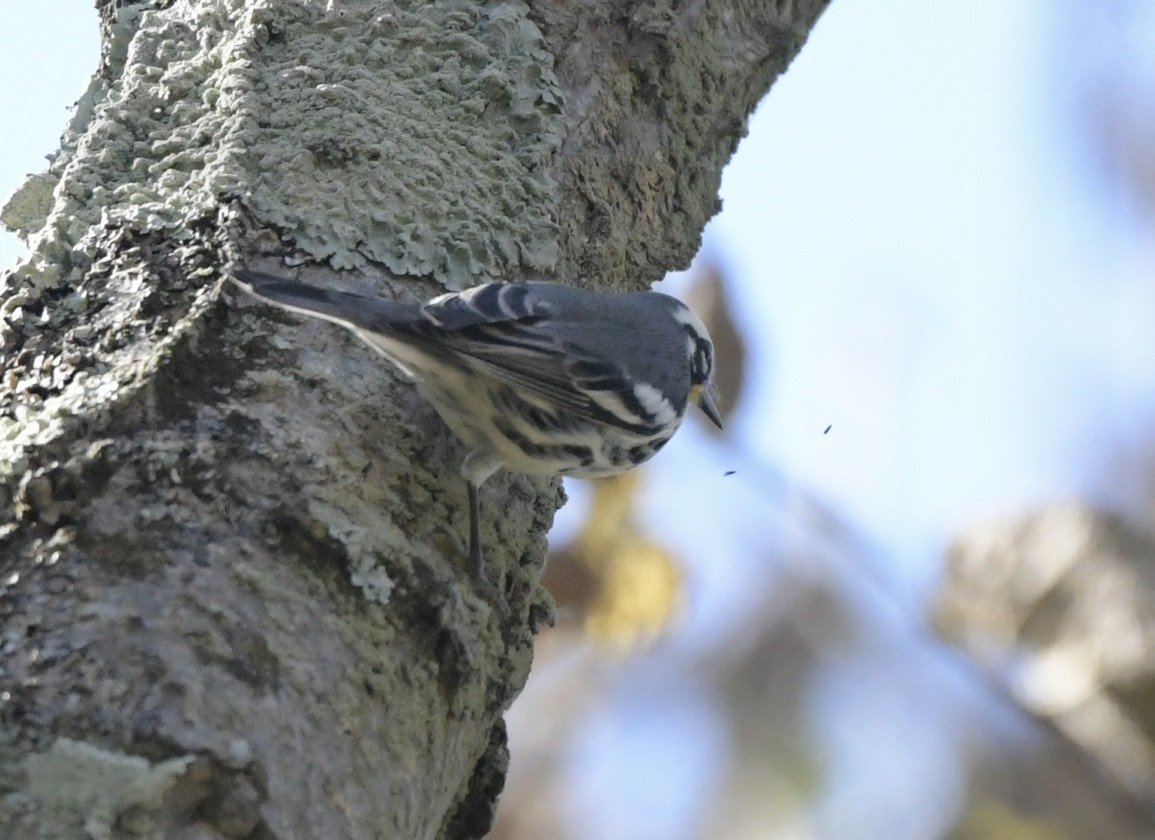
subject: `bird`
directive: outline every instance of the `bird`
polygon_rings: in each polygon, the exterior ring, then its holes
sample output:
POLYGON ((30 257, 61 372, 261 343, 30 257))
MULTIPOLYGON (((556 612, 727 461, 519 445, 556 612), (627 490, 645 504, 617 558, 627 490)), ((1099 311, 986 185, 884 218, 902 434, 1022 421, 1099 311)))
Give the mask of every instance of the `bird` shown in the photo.
POLYGON ((269 273, 235 267, 228 273, 235 283, 257 299, 295 313, 326 320, 349 329, 409 377, 455 435, 469 449, 460 469, 468 488, 470 559, 482 581, 489 585, 480 535, 480 487, 500 468, 535 476, 603 477, 627 471, 652 458, 676 433, 691 402, 721 429, 723 423, 711 391, 714 348, 703 322, 682 301, 657 291, 600 292, 537 279, 487 283, 420 302, 386 299, 324 288, 269 273))

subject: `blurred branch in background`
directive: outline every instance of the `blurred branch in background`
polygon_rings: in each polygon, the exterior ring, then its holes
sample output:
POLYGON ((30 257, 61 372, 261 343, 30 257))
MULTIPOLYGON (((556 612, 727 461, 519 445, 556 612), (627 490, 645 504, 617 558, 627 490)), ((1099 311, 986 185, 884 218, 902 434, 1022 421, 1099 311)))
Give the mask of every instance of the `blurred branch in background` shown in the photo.
MULTIPOLYGON (((724 420, 732 418, 748 384, 747 344, 738 327, 733 311, 733 300, 721 266, 718 262, 700 256, 695 262, 690 284, 684 295, 685 302, 701 317, 714 343, 717 361, 713 385, 718 407, 724 420)), ((707 431, 717 435, 725 435, 725 431, 710 424, 701 424, 707 431)))
POLYGON ((1012 752, 1002 760, 1029 775, 1002 774, 1004 784, 995 790, 984 778, 984 796, 1003 794, 1006 801, 1019 802, 1035 813, 1048 800, 1072 836, 1089 836, 1084 816, 1093 809, 1115 814, 1114 837, 1155 833, 1155 563, 1155 542, 1118 516, 1074 502, 979 528, 959 538, 948 553, 947 574, 935 613, 939 630, 993 676, 995 686, 1005 686, 1010 700, 1037 718, 1051 737, 1035 751, 1028 767, 1012 752), (1059 767, 1066 767, 1068 777, 1086 776, 1090 782, 1081 789, 1055 783, 1059 767), (1020 781, 1045 773, 1049 784, 1043 788, 1020 781), (1071 823, 1081 826, 1080 834, 1071 833, 1071 823))

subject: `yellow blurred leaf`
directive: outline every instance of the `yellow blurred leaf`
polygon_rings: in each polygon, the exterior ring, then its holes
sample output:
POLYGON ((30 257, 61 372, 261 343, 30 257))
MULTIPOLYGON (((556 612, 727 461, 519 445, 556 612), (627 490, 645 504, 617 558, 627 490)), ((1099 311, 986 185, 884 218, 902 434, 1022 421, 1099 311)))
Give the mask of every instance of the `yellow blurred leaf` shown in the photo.
POLYGON ((586 631, 597 640, 628 646, 657 636, 674 610, 681 590, 681 578, 677 565, 663 548, 640 534, 624 537, 613 548, 601 580, 602 584, 585 621, 586 631))
POLYGON ((971 807, 949 835, 949 840, 1070 840, 1070 836, 1057 820, 1044 817, 1033 817, 1019 813, 1005 803, 992 800, 979 801, 971 807))
POLYGON ((573 541, 555 553, 546 572, 545 583, 562 608, 579 611, 585 632, 600 641, 628 647, 656 637, 669 619, 680 598, 681 576, 676 562, 666 549, 638 528, 635 518, 635 497, 642 471, 636 471, 590 482, 592 497, 589 513, 573 541))

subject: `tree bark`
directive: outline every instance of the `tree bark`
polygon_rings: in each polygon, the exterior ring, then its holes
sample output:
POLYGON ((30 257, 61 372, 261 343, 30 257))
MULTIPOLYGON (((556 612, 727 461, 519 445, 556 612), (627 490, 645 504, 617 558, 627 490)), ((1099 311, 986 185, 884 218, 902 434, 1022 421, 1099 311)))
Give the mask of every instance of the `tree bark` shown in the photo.
POLYGON ((484 540, 500 603, 485 595, 465 557, 466 491, 457 471, 463 452, 412 388, 344 332, 239 301, 222 274, 232 261, 334 283, 382 294, 420 295, 539 272, 573 284, 634 288, 688 262, 716 202, 720 173, 757 101, 801 46, 826 0, 571 3, 267 0, 101 1, 103 59, 48 172, 30 179, 2 217, 30 239, 29 259, 0 280, 0 618, 0 837, 472 838, 487 832, 506 766, 502 713, 522 686, 531 661, 533 632, 552 612, 538 579, 550 520, 562 498, 558 484, 502 474, 483 488, 484 540))

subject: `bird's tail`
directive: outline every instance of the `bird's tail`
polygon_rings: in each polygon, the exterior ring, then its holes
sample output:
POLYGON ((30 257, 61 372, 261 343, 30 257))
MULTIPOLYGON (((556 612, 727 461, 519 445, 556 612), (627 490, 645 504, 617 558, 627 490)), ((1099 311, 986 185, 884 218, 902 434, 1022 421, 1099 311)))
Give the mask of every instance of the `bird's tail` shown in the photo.
POLYGON ((383 333, 389 333, 412 323, 419 315, 419 307, 415 304, 368 297, 352 293, 330 290, 273 275, 246 269, 234 269, 230 273, 235 283, 257 298, 294 312, 324 319, 348 327, 383 333))

